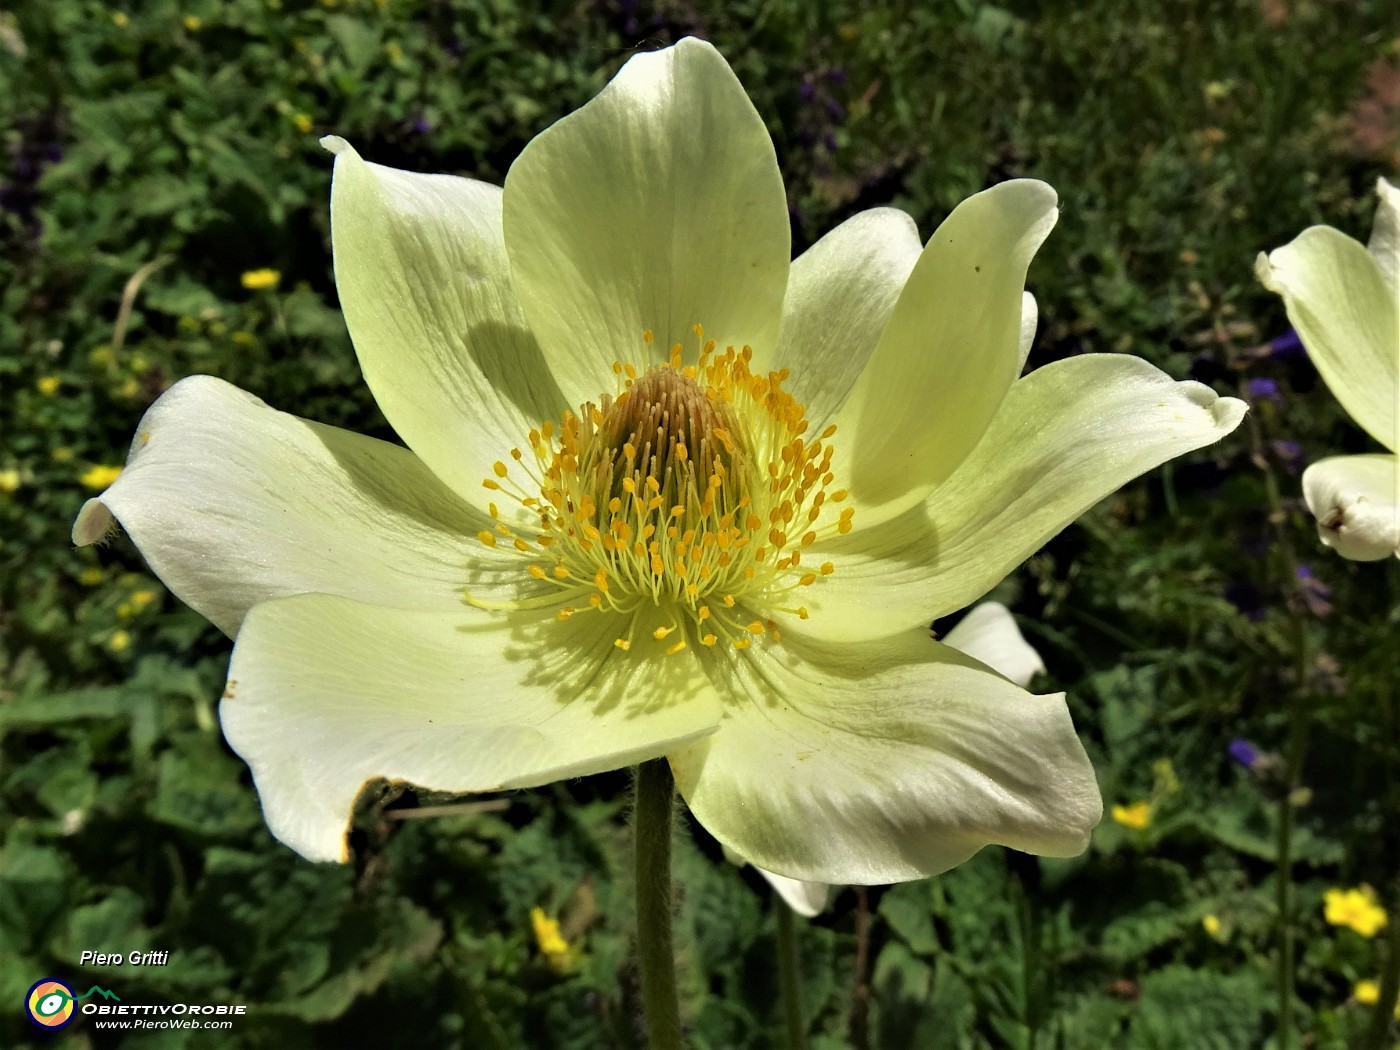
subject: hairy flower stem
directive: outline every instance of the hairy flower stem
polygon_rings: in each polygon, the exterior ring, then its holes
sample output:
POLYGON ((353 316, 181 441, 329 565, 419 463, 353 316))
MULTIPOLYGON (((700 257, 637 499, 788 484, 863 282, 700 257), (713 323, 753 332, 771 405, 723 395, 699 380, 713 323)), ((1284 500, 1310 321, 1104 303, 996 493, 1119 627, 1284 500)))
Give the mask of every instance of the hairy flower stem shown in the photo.
POLYGON ((775 900, 774 906, 777 913, 777 957, 788 1050, 807 1050, 806 1028, 803 1016, 796 925, 793 910, 783 901, 775 900))
POLYGON ((671 850, 674 783, 668 763, 662 758, 641 764, 634 772, 635 878, 638 962, 646 1028, 651 1050, 683 1050, 672 940, 672 905, 671 850))
POLYGON ((1388 920, 1384 962, 1379 993, 1362 1046, 1362 1050, 1383 1050, 1391 1043, 1388 1037, 1400 987, 1400 878, 1396 878, 1388 920))
MULTIPOLYGON (((1278 1023, 1275 1050, 1289 1050, 1294 1041, 1294 1001, 1296 981, 1296 958, 1293 907, 1293 870, 1292 845, 1295 799, 1307 743, 1309 705, 1306 696, 1311 665, 1308 634, 1303 618, 1302 603, 1295 597, 1290 603, 1295 682, 1283 699, 1290 730, 1284 761, 1282 797, 1278 801, 1278 823, 1276 841, 1276 925, 1278 936, 1276 967, 1278 1003, 1278 1023)), ((1252 412, 1247 418, 1254 462, 1261 470, 1275 532, 1274 551, 1289 581, 1297 581, 1299 565, 1288 526, 1290 518, 1266 448, 1263 430, 1258 416, 1252 412)))

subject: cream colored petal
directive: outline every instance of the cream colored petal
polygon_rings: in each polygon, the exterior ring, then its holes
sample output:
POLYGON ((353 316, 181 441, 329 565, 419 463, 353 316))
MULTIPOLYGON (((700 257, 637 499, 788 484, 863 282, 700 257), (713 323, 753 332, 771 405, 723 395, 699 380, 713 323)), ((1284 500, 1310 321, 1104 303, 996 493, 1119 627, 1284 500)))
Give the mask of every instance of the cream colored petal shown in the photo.
POLYGON ((961 203, 931 237, 902 291, 871 359, 836 417, 839 454, 833 468, 845 479, 856 508, 855 529, 867 529, 921 502, 935 486, 951 475, 980 439, 1020 368, 1026 271, 1033 255, 1048 235, 1057 217, 1055 192, 1035 180, 1015 180, 978 194, 961 203))
POLYGON ((491 522, 458 499, 407 449, 273 410, 254 396, 219 379, 195 375, 172 386, 143 416, 122 474, 104 493, 86 503, 74 526, 73 541, 82 546, 102 539, 117 518, 157 575, 183 600, 232 636, 250 607, 270 598, 305 592, 326 592, 404 608, 449 609, 461 606, 463 586, 526 579, 514 560, 486 551, 473 537, 491 522))
POLYGON ((869 884, 921 878, 957 865, 990 842, 1057 857, 1080 853, 1102 813, 1093 769, 1076 737, 1062 696, 1033 696, 920 631, 873 643, 832 647, 787 633, 773 649, 709 652, 711 679, 730 691, 719 732, 678 749, 669 756, 678 785, 695 816, 713 835, 761 868, 804 881, 869 884))
POLYGON ((1255 270, 1261 282, 1284 298, 1287 313, 1328 388, 1357 423, 1390 451, 1399 451, 1400 389, 1400 292, 1386 280, 1374 257, 1355 241, 1331 227, 1314 226, 1284 247, 1259 257, 1255 270))
POLYGON ((803 599, 812 617, 801 630, 835 641, 877 637, 931 622, 976 600, 1087 509, 1130 480, 1172 458, 1213 443, 1233 431, 1243 417, 1246 405, 1195 382, 1177 382, 1140 359, 1115 355, 1086 355, 1051 363, 1017 382, 979 445, 958 470, 921 506, 879 527, 812 547, 810 562, 832 561, 835 571, 804 590, 803 599))
POLYGON ((1037 673, 1044 672, 1045 666, 1036 650, 1025 640, 1009 610, 998 602, 989 601, 977 605, 966 614, 942 640, 945 644, 983 663, 1019 686, 1026 687, 1037 673))
POLYGON ((693 360, 697 322, 720 346, 752 344, 759 368, 772 359, 791 254, 785 191, 768 131, 726 61, 710 44, 689 37, 670 48, 633 56, 598 97, 535 137, 511 167, 505 185, 506 236, 517 293, 565 395, 577 404, 613 390, 612 362, 662 362, 671 343, 682 342, 693 360), (645 329, 655 334, 650 349, 641 341, 645 329))
POLYGON ((343 139, 328 137, 322 142, 337 155, 330 204, 337 290, 365 379, 387 419, 407 445, 460 496, 484 510, 489 494, 480 483, 514 446, 524 446, 530 427, 559 418, 566 405, 515 298, 502 232, 502 190, 497 187, 456 176, 415 174, 365 162, 343 139))
POLYGON ((1359 561, 1379 560, 1400 552, 1400 474, 1400 457, 1393 455, 1358 455, 1328 458, 1309 466, 1302 477, 1305 502, 1317 521, 1320 538, 1344 557, 1359 561))
POLYGON ((1368 247, 1390 289, 1400 295, 1400 189, 1381 177, 1377 182, 1377 192, 1379 199, 1368 247))
MULTIPOLYGON (((755 866, 755 870, 768 882, 773 889, 793 911, 805 917, 813 917, 824 910, 829 899, 831 887, 824 883, 791 879, 755 866)), ((723 855, 731 863, 741 868, 749 863, 737 852, 728 846, 722 844, 723 855)))
POLYGON ((1019 362, 1017 372, 1018 377, 1022 372, 1033 345, 1038 323, 1038 305, 1032 293, 1024 292, 1022 301, 1022 305, 1020 340, 1018 352, 1019 362))
POLYGON ((812 432, 820 431, 845 400, 877 344, 900 293, 922 250, 915 223, 907 214, 892 208, 878 208, 859 213, 829 232, 793 262, 783 309, 783 321, 772 368, 791 371, 785 387, 805 407, 812 432))
POLYGON ((348 860, 345 832, 356 798, 366 783, 379 778, 444 792, 467 793, 526 787, 626 766, 658 756, 714 730, 720 709, 690 654, 625 654, 612 647, 617 625, 609 615, 578 615, 568 621, 487 614, 469 608, 455 614, 384 609, 326 595, 303 595, 260 604, 248 616, 235 647, 220 716, 227 739, 252 769, 268 826, 277 838, 310 860, 348 860))

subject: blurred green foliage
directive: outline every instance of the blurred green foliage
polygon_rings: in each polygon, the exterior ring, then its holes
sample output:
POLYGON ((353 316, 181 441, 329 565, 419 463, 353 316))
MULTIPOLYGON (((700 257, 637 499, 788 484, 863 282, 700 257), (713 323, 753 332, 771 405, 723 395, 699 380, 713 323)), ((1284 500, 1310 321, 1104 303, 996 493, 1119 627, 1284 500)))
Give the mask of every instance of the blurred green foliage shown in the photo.
MULTIPOLYGON (((0 13, 0 205, 0 830, 0 1046, 116 1046, 82 1020, 56 1037, 23 1019, 23 992, 43 975, 110 986, 131 1002, 246 1002, 233 1032, 128 1035, 124 1047, 638 1047, 624 773, 511 796, 504 807, 403 820, 430 798, 389 793, 364 803, 351 867, 309 865, 267 836, 247 771, 221 741, 215 711, 229 643, 163 591, 128 542, 75 551, 66 537, 92 467, 118 466, 142 409, 179 376, 211 372, 304 416, 392 438, 362 383, 335 302, 326 229, 330 163, 316 137, 333 130, 377 162, 499 181, 531 135, 588 99, 631 52, 693 33, 711 38, 730 59, 772 129, 788 182, 797 250, 858 209, 891 202, 915 215, 925 236, 960 198, 1006 177, 1039 176, 1061 192, 1062 220, 1030 275, 1043 320, 1030 365, 1089 350, 1131 352, 1228 393, 1275 381, 1231 440, 1149 476, 1098 507, 999 588, 1051 669, 1040 690, 1066 689, 1110 805, 1151 802, 1144 828, 1105 819, 1085 857, 1051 862, 991 849, 940 879, 839 897, 800 937, 812 1047, 1230 1050, 1265 1045, 1276 1026, 1278 788, 1228 761, 1229 741, 1248 737, 1267 753, 1298 747, 1308 794, 1293 811, 1299 969, 1297 1024, 1313 1048, 1350 1048, 1368 1020, 1352 986, 1379 973, 1377 943, 1322 919, 1328 886, 1388 885, 1400 865, 1399 567, 1346 563, 1320 548, 1298 500, 1298 462, 1366 446, 1302 358, 1255 352, 1287 329, 1280 304, 1253 281, 1252 257, 1320 221, 1365 238, 1375 177, 1400 168, 1400 118, 1377 85, 1400 80, 1400 33, 1386 0, 1123 0, 1092 5, 721 0, 187 0, 50 0, 0 13), (534 945, 529 913, 556 915, 578 956, 562 973, 534 945), (82 949, 171 951, 165 968, 80 967, 82 949), (245 289, 242 273, 276 269, 274 288, 245 289)), ((729 867, 698 828, 683 835, 677 862, 683 1003, 697 1049, 779 1047, 772 900, 757 875, 729 867)))

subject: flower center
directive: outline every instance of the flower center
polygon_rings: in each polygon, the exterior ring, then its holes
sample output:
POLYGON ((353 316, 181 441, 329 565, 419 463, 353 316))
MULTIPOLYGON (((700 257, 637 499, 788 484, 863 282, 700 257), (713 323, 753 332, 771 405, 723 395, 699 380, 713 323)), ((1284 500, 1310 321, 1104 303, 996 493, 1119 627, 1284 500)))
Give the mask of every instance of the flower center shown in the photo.
POLYGON ((831 491, 834 425, 808 441, 804 407, 782 388, 787 370, 758 375, 751 370, 752 348, 718 350, 695 325, 699 354, 694 365, 682 365, 682 345, 672 346, 669 361, 639 375, 634 365, 613 364, 621 389, 564 416, 557 430, 549 420, 528 434, 529 454, 512 448, 513 467, 498 461, 483 485, 518 504, 521 511, 506 522, 493 502, 489 508, 496 527, 477 536, 488 547, 505 543, 522 557, 536 592, 523 602, 495 605, 470 598, 474 604, 491 608, 556 607, 559 620, 591 610, 619 615, 618 649, 629 650, 638 640, 640 613, 659 610, 660 616, 646 616, 647 634, 672 654, 686 648, 689 638, 707 647, 722 643, 744 650, 763 635, 778 640, 777 612, 808 618, 799 593, 833 571, 833 564, 803 565, 803 552, 823 536, 850 532, 854 510, 838 508, 847 492, 831 491))

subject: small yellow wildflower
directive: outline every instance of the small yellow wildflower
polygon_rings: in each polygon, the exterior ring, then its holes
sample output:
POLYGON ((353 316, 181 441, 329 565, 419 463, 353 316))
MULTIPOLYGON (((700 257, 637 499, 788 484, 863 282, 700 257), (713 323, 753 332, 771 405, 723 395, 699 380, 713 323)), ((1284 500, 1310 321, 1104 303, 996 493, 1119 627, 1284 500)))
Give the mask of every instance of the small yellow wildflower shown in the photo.
POLYGON ((1208 914, 1202 918, 1202 925, 1207 934, 1214 938, 1218 938, 1220 934, 1222 926, 1220 919, 1215 914, 1208 914))
POLYGON ((573 950, 561 934, 559 922, 555 919, 548 917, 541 908, 536 907, 531 909, 531 922, 539 950, 545 956, 552 968, 561 973, 567 972, 573 966, 573 950))
POLYGON ((202 26, 202 21, 198 16, 192 15, 187 15, 182 19, 184 27, 188 32, 193 33, 198 32, 202 26))
POLYGON ((17 491, 21 484, 21 478, 18 470, 13 468, 9 468, 4 470, 0 470, 0 491, 8 494, 17 491))
POLYGON ((261 290, 274 288, 280 283, 281 275, 278 270, 270 268, 262 268, 245 272, 241 276, 242 285, 245 289, 254 290, 261 290))
POLYGON ((75 457, 74 451, 71 447, 65 446, 61 446, 52 450, 51 457, 55 463, 67 463, 72 461, 75 457))
POLYGON ((121 603, 117 609, 118 616, 123 619, 132 619, 144 611, 157 598, 157 592, 149 589, 142 589, 132 593, 127 600, 121 603))
POLYGON ((1155 761, 1152 767, 1155 779, 1154 792, 1169 795, 1178 793, 1181 789, 1180 781, 1175 772, 1173 764, 1169 758, 1164 757, 1155 761))
POLYGON ((117 479, 123 468, 119 466, 98 465, 90 468, 77 478, 83 486, 96 490, 103 490, 107 488, 117 479))
POLYGON ((140 385, 135 378, 127 378, 118 389, 117 393, 124 398, 131 399, 137 397, 141 390, 140 385))
POLYGON ((233 343, 243 346, 254 346, 257 342, 256 336, 251 332, 240 330, 232 333, 229 338, 233 343))
POLYGON ((57 393, 61 386, 62 379, 57 376, 44 376, 37 380, 36 385, 40 393, 47 397, 52 397, 57 393))
POLYGON ((1353 991, 1353 998, 1359 1003, 1365 1005, 1374 1005, 1379 999, 1379 985, 1374 981, 1368 979, 1359 981, 1355 985, 1353 991))
POLYGON ((307 113, 299 112, 292 117, 292 121, 298 131, 304 134, 309 132, 314 128, 314 123, 311 117, 307 113))
POLYGON ((109 345, 99 345, 91 350, 88 356, 91 363, 101 366, 107 366, 113 364, 116 356, 109 345))
POLYGON ((129 17, 123 12, 118 11, 111 15, 112 22, 119 27, 126 27, 129 23, 129 17))
POLYGON ((1136 830, 1143 830, 1150 824, 1152 807, 1148 801, 1138 801, 1127 805, 1114 805, 1111 809, 1111 815, 1114 821, 1126 827, 1136 830))
POLYGON ((112 634, 108 640, 107 644, 107 648, 114 653, 120 653, 125 651, 130 648, 131 640, 130 634, 125 630, 119 629, 112 634))
POLYGON ((403 51, 401 46, 396 42, 391 41, 386 44, 384 48, 385 52, 391 63, 397 63, 401 61, 403 57, 403 51))
POLYGON ((99 585, 105 580, 105 574, 101 568, 97 567, 89 567, 82 570, 79 576, 79 581, 82 585, 90 587, 99 585))
POLYGON ((1377 902, 1375 892, 1368 884, 1346 890, 1331 888, 1324 893, 1325 919, 1330 924, 1350 928, 1365 938, 1373 938, 1385 925, 1388 917, 1385 909, 1377 902))

